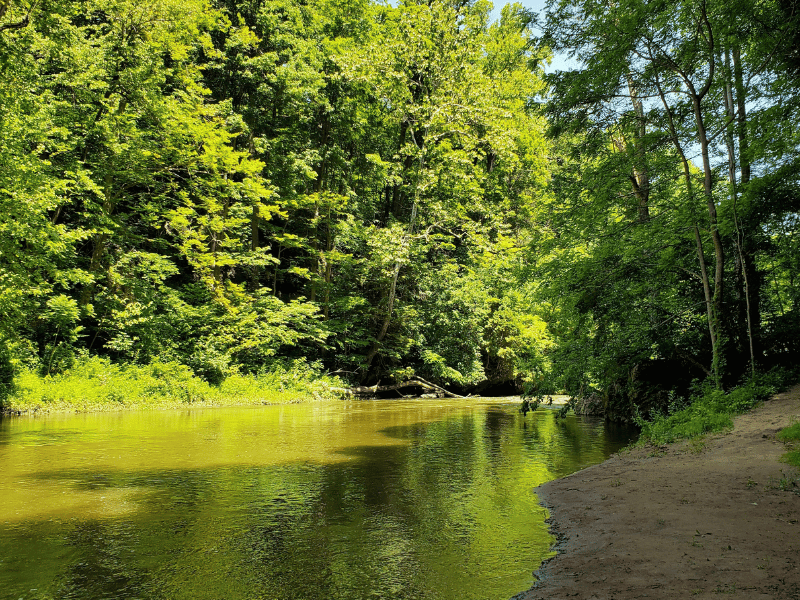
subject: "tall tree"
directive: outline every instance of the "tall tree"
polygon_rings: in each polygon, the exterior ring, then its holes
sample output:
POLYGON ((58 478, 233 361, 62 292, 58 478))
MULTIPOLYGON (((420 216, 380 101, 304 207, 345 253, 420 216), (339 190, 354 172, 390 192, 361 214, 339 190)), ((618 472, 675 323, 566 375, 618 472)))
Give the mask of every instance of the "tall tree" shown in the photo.
MULTIPOLYGON (((630 0, 619 2, 549 2, 545 40, 556 49, 572 53, 582 64, 577 70, 552 76, 553 92, 550 110, 557 130, 586 131, 589 140, 610 136, 620 152, 625 149, 613 132, 635 122, 632 149, 641 158, 631 166, 631 181, 635 195, 642 171, 641 148, 664 155, 659 172, 652 163, 647 168, 649 182, 674 176, 675 167, 680 167, 685 185, 679 207, 684 231, 694 231, 694 240, 678 233, 686 252, 694 245, 705 303, 712 359, 710 370, 718 384, 736 368, 730 342, 737 330, 729 290, 730 257, 726 241, 742 234, 738 226, 720 217, 720 209, 736 205, 735 196, 719 186, 719 166, 728 162, 731 184, 739 168, 743 182, 749 180, 754 154, 748 143, 746 106, 759 96, 757 83, 774 65, 769 52, 764 52, 755 29, 740 25, 775 13, 775 7, 696 0, 675 3, 630 0), (664 148, 664 143, 671 144, 672 165, 664 148), (734 128, 738 131, 736 144, 731 136, 734 128), (725 62, 726 51, 729 57, 730 69, 725 62), (705 246, 710 241, 710 258, 705 246)), ((603 143, 584 146, 594 157, 606 153, 603 143)), ((743 267, 751 260, 740 243, 736 258, 743 267)), ((752 268, 745 267, 745 278, 754 281, 752 268)), ((745 289, 746 300, 753 298, 753 290, 745 289)), ((771 43, 773 53, 781 38, 771 43)), ((749 319, 758 310, 746 310, 749 319)), ((653 203, 652 189, 648 202, 653 203)))

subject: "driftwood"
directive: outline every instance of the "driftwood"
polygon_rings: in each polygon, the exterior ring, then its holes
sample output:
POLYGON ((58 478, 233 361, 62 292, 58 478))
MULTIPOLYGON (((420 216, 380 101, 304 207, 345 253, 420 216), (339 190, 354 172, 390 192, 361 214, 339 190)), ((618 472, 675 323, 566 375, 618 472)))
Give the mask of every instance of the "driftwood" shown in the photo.
POLYGON ((413 387, 417 387, 441 395, 454 398, 464 398, 465 396, 454 394, 439 386, 423 379, 419 377, 415 377, 400 383, 382 386, 378 384, 371 386, 357 386, 349 388, 331 388, 331 391, 349 395, 366 396, 374 395, 380 392, 394 391, 398 391, 404 388, 413 387))

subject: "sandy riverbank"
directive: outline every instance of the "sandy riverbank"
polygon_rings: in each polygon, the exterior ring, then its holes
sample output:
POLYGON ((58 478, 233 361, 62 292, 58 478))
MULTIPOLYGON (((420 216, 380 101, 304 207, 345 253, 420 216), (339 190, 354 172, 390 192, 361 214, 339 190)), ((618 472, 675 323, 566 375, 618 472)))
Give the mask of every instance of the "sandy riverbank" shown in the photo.
POLYGON ((670 598, 695 598, 800 599, 800 492, 797 469, 778 461, 786 448, 774 437, 780 429, 800 419, 800 385, 735 419, 733 432, 708 436, 705 440, 657 448, 641 448, 622 453, 601 464, 535 489, 542 503, 550 509, 554 532, 558 537, 558 556, 541 567, 539 585, 518 597, 523 600, 670 598))

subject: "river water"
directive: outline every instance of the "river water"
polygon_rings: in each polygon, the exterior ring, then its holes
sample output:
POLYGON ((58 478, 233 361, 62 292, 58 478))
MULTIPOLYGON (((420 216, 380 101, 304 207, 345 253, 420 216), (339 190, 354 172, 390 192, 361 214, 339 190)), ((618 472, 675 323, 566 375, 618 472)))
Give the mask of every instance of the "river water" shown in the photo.
POLYGON ((329 402, 261 407, 105 413, 0 419, 0 598, 292 600, 505 600, 533 585, 532 573, 550 553, 551 538, 532 487, 601 461, 631 440, 631 430, 611 430, 600 420, 571 416, 557 421, 554 410, 542 408, 523 417, 517 403, 504 399, 329 402))

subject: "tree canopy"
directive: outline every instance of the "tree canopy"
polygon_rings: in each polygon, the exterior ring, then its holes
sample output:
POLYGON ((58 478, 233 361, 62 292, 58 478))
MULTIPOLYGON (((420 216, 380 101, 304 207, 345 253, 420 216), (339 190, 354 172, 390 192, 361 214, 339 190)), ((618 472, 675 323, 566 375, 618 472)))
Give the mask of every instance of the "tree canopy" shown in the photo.
POLYGON ((89 353, 128 363, 178 361, 212 383, 300 358, 356 384, 392 383, 416 376, 461 392, 530 390, 602 397, 609 415, 626 418, 640 408, 659 410, 694 377, 729 386, 743 373, 787 362, 798 351, 798 185, 796 2, 551 0, 540 18, 518 4, 506 5, 495 22, 488 1, 404 0, 392 5, 364 0, 144 0, 56 2, 51 0, 5 0, 0 6, 0 336, 5 385, 25 366, 53 376, 89 353), (553 51, 572 55, 579 67, 545 75, 543 68, 553 51))

